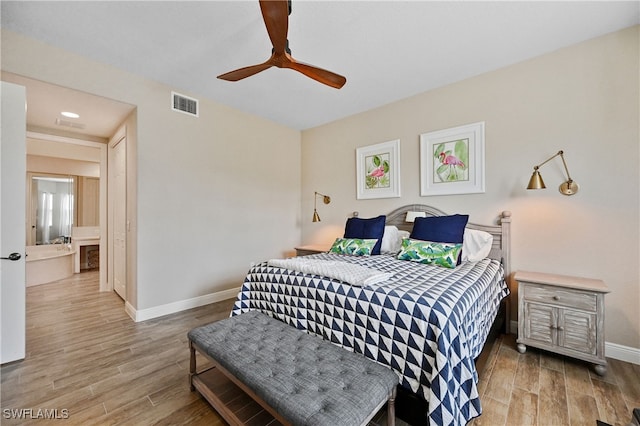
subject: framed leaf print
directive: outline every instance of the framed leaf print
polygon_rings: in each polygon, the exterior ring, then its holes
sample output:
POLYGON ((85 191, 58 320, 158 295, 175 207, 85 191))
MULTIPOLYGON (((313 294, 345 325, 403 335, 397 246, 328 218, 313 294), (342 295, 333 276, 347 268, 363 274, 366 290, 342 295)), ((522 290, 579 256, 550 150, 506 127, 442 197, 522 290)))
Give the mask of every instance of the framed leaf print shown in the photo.
POLYGON ((357 199, 392 198, 401 196, 400 191, 400 141, 399 139, 356 149, 357 199))
POLYGON ((484 121, 453 128, 431 132, 420 135, 420 156, 421 196, 479 193, 485 193, 484 156, 484 121))

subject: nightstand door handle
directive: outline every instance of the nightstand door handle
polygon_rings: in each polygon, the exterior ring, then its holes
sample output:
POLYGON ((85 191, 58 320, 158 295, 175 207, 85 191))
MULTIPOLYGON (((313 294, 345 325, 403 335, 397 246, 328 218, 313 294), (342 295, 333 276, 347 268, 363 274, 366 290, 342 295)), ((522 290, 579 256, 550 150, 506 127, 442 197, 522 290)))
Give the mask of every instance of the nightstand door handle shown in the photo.
POLYGON ((560 298, 556 295, 555 295, 551 298, 555 301, 558 301, 559 299, 560 298))
POLYGON ((563 331, 564 331, 564 327, 560 326, 556 327, 558 329, 556 330, 563 331))

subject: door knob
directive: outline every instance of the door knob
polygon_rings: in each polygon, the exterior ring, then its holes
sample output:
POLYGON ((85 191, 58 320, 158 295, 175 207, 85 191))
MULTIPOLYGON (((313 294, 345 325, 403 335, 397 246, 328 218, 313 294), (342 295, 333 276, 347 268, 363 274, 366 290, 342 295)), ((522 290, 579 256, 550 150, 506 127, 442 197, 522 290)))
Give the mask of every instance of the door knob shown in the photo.
POLYGON ((15 261, 19 260, 21 258, 21 254, 17 253, 13 252, 15 253, 11 253, 8 257, 1 257, 0 259, 4 259, 8 260, 15 261))

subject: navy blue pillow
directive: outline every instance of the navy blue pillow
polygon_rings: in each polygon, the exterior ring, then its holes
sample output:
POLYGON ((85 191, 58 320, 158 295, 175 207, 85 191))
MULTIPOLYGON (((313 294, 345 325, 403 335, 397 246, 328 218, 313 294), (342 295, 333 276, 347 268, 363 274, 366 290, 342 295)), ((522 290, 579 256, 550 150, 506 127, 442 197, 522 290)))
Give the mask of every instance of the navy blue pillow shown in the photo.
POLYGON ((354 217, 348 219, 345 226, 344 238, 377 239, 377 241, 372 251, 371 255, 379 255, 380 253, 382 240, 386 221, 386 215, 382 215, 375 218, 365 219, 354 217))
POLYGON ((455 214, 457 215, 444 216, 420 217, 416 218, 409 238, 433 242, 450 243, 463 243, 464 232, 469 216, 455 214))

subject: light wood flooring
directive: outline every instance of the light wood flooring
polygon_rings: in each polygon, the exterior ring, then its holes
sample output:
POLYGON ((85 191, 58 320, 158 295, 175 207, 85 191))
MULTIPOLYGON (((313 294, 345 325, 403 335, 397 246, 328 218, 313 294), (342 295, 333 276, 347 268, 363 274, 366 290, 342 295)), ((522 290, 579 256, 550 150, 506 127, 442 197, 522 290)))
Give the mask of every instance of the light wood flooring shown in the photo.
POLYGON ((474 426, 527 425, 596 425, 596 419, 612 425, 627 425, 631 422, 633 408, 640 407, 640 365, 633 364, 608 358, 608 370, 605 376, 598 376, 588 363, 527 347, 525 354, 520 354, 516 349, 514 334, 501 338, 494 346, 490 359, 480 377, 479 389, 483 411, 482 415, 470 423, 474 426))
MULTIPOLYGON (((0 421, 3 425, 24 424, 97 424, 164 425, 187 424, 224 425, 223 421, 196 392, 190 392, 188 382, 189 354, 186 334, 191 328, 227 317, 234 301, 230 300, 136 324, 125 314, 122 300, 114 293, 98 293, 98 272, 84 272, 64 281, 27 288, 27 358, 1 367, 1 402, 0 421), (40 410, 54 410, 67 420, 9 419, 11 410, 30 409, 34 418, 40 410)), ((506 336, 495 344, 485 370, 481 375, 480 388, 484 415, 472 421, 472 425, 595 425, 597 419, 616 425, 625 425, 630 421, 632 408, 640 406, 640 366, 610 359, 608 375, 600 377, 591 372, 587 364, 532 350, 520 355, 516 350, 513 336, 506 336)))

